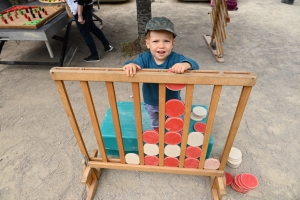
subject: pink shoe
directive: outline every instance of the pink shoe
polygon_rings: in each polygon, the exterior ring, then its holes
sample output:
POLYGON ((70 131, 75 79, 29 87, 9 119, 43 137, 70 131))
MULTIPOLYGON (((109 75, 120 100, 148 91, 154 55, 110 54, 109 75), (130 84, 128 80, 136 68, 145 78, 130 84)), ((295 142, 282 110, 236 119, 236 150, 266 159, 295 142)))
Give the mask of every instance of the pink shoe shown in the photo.
POLYGON ((213 7, 214 5, 214 0, 211 0, 210 2, 210 6, 213 7))

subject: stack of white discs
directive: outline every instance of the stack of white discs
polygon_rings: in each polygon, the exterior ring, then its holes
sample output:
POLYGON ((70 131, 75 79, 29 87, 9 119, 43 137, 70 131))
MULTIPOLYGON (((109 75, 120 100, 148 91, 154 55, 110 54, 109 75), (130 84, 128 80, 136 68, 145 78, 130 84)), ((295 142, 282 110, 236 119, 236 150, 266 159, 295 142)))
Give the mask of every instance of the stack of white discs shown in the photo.
POLYGON ((191 119, 195 121, 202 121, 207 115, 207 111, 204 107, 200 106, 195 106, 197 107, 194 107, 191 113, 191 119))
POLYGON ((240 163, 241 165, 242 159, 242 153, 238 148, 234 147, 232 147, 230 152, 229 155, 227 162, 227 166, 232 167, 230 168, 235 168, 239 167, 240 163))

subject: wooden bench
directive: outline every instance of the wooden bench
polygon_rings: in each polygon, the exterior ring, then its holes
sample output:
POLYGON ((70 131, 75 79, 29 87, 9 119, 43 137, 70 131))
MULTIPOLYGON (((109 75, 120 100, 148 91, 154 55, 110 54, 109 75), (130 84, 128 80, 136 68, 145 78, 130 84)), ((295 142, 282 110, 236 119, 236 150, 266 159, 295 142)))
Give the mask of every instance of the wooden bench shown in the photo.
POLYGON ((242 118, 252 87, 256 82, 257 75, 251 72, 209 71, 197 70, 189 71, 184 74, 177 74, 169 73, 165 70, 141 70, 133 77, 127 77, 121 68, 52 68, 50 72, 51 77, 56 83, 60 96, 79 147, 84 159, 85 167, 82 178, 82 183, 86 184, 89 189, 87 199, 93 199, 98 183, 101 168, 144 171, 205 176, 211 177, 211 188, 213 199, 221 199, 226 193, 226 183, 224 173, 225 166, 242 118), (210 169, 204 169, 205 160, 205 156, 200 156, 198 168, 184 168, 184 162, 186 158, 186 152, 191 111, 192 102, 194 91, 194 85, 213 85, 213 90, 210 103, 202 147, 202 151, 201 155, 206 155, 211 132, 214 122, 221 92, 224 86, 242 86, 241 92, 234 116, 230 127, 221 157, 219 158, 220 164, 219 168, 214 170, 210 169), (166 84, 186 84, 185 100, 184 104, 185 108, 183 121, 184 122, 180 147, 179 167, 168 167, 164 166, 164 151, 165 145, 164 141, 165 119, 165 104, 166 84), (142 127, 140 89, 140 83, 159 83, 159 89, 159 162, 158 166, 145 165, 144 158, 145 156, 143 147, 144 143, 142 137, 143 130, 142 127), (117 105, 114 83, 123 82, 132 84, 136 131, 139 155, 139 164, 135 165, 126 163, 118 110, 117 105), (111 158, 107 156, 91 91, 89 86, 89 82, 105 82, 110 107, 112 114, 120 158, 111 158), (89 154, 82 136, 64 83, 66 81, 79 81, 90 117, 98 147, 89 154), (99 148, 101 156, 97 157, 99 148))

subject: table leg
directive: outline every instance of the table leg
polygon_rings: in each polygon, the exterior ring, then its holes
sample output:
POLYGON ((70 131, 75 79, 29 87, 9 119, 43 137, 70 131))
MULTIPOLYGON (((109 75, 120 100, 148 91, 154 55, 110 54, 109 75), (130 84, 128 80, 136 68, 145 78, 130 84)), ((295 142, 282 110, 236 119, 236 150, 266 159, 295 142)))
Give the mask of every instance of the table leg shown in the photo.
POLYGON ((49 40, 45 41, 45 43, 47 47, 50 57, 53 58, 54 57, 53 52, 50 45, 49 41, 47 41, 49 40))

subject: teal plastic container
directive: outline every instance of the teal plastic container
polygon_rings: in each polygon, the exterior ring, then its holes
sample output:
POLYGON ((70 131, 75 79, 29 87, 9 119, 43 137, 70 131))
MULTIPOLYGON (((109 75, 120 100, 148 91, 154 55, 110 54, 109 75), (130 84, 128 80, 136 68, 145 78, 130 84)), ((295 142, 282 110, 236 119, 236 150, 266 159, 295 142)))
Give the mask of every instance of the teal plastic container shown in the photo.
MULTIPOLYGON (((117 103, 123 140, 125 154, 130 153, 134 153, 138 154, 138 149, 136 131, 136 127, 134 111, 134 106, 133 102, 117 102, 117 103)), ((115 157, 119 157, 118 147, 112 117, 110 106, 107 110, 103 120, 100 126, 100 128, 104 142, 105 149, 108 156, 115 157)), ((143 131, 152 130, 150 118, 148 114, 144 108, 143 103, 141 103, 142 119, 142 123, 143 131)), ((206 158, 210 156, 212 150, 213 144, 213 138, 211 134, 210 138, 206 158)), ((194 132, 194 124, 198 122, 191 120, 190 123, 189 132, 194 132)), ((207 109, 207 107, 203 105, 192 105, 192 109, 196 106, 201 106, 207 109)), ((207 117, 200 122, 206 123, 207 117)))

